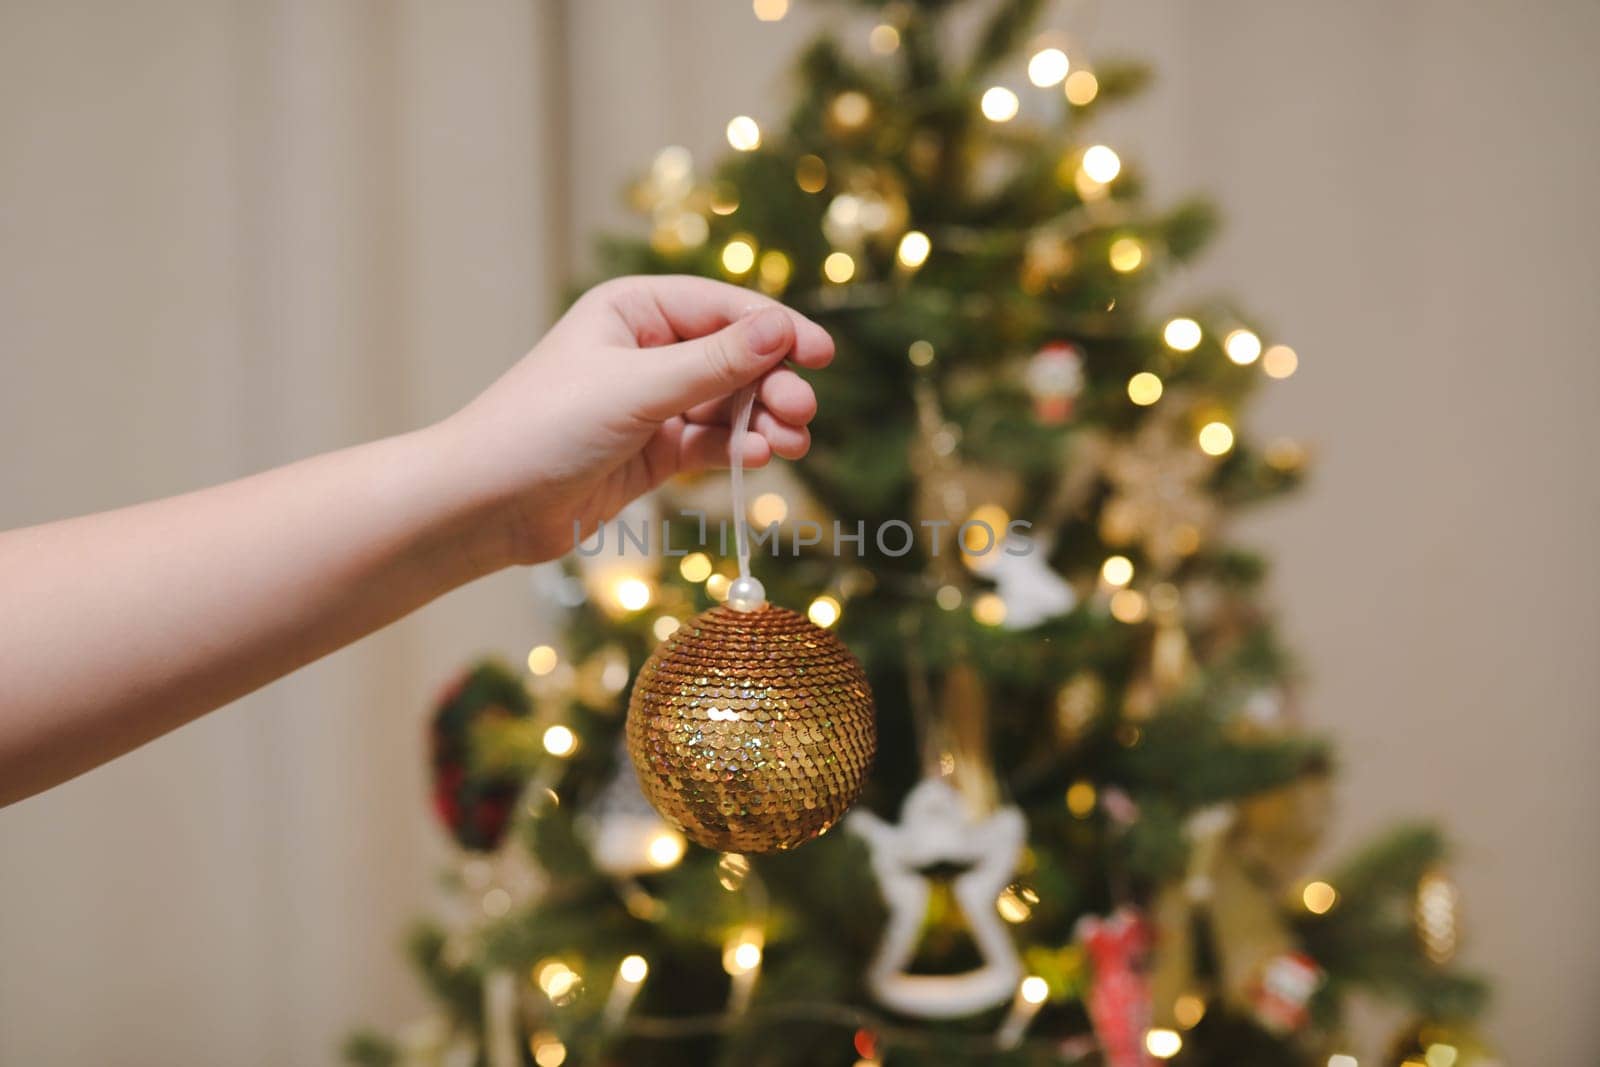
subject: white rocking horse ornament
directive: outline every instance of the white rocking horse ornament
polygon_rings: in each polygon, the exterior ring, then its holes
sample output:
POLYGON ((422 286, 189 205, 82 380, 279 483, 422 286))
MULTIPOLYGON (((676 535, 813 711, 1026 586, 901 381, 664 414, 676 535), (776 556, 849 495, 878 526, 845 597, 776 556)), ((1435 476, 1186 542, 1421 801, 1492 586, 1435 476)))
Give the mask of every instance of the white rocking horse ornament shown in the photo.
POLYGON ((961 795, 943 779, 925 778, 906 796, 898 826, 863 810, 848 817, 847 828, 867 841, 873 870, 890 913, 882 942, 867 971, 867 984, 878 1002, 900 1013, 927 1018, 957 1018, 992 1008, 1013 998, 1023 971, 1014 946, 995 908, 996 898, 1013 877, 1025 841, 1026 823, 1019 809, 1007 806, 976 822, 967 812, 961 795), (924 870, 941 863, 967 868, 952 880, 952 890, 984 962, 980 967, 958 975, 908 974, 928 908, 931 887, 924 870))

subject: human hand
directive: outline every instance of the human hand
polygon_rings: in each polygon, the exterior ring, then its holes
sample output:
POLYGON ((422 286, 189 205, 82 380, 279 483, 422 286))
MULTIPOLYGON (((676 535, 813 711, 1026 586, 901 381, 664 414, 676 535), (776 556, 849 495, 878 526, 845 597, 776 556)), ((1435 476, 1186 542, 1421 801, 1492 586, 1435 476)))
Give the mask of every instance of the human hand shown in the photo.
POLYGON ((829 364, 834 345, 822 327, 768 298, 737 286, 689 276, 640 276, 611 280, 587 292, 528 354, 479 397, 438 428, 452 435, 454 453, 488 505, 489 523, 497 525, 507 562, 530 563, 556 558, 573 549, 575 527, 586 535, 632 500, 677 473, 728 464, 734 395, 743 387, 760 380, 750 432, 741 444, 744 465, 759 468, 774 455, 793 460, 807 453, 816 400, 811 387, 784 362, 815 370, 829 364))

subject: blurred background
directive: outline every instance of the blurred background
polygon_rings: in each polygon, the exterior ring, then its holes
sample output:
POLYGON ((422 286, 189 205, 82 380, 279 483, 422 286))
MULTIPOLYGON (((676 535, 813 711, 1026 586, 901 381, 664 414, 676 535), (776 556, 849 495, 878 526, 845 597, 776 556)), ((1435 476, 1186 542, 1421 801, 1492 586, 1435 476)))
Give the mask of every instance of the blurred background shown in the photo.
MULTIPOLYGON (((1600 751, 1600 482, 1592 470, 1600 315, 1593 178, 1599 165, 1600 9, 1590 2, 1061 2, 1053 18, 1098 54, 1138 54, 1156 66, 1156 88, 1107 122, 1106 136, 1148 171, 1157 203, 1198 189, 1225 209, 1225 234, 1186 285, 1238 292, 1300 351, 1301 371, 1263 400, 1257 422, 1315 444, 1311 488, 1242 532, 1276 558, 1276 598, 1311 677, 1306 713, 1343 751, 1338 844, 1402 814, 1442 817, 1458 843, 1469 961, 1498 980, 1488 1028, 1512 1063, 1592 1063, 1600 988, 1595 752, 1600 751)), ((0 1, 0 526, 24 525, 177 492, 423 423, 455 409, 530 345, 558 311, 562 285, 584 277, 594 231, 631 226, 620 191, 664 143, 712 158, 731 114, 779 118, 785 70, 819 15, 807 9, 761 23, 745 0, 264 0, 252 3, 0 1)), ((423 716, 430 696, 462 660, 487 649, 515 656, 550 631, 522 573, 505 573, 458 592, 394 627, 157 744, 0 815, 0 1063, 33 1065, 328 1064, 351 1023, 403 1021, 422 1001, 395 948, 406 920, 428 906, 445 846, 426 809, 423 716)))

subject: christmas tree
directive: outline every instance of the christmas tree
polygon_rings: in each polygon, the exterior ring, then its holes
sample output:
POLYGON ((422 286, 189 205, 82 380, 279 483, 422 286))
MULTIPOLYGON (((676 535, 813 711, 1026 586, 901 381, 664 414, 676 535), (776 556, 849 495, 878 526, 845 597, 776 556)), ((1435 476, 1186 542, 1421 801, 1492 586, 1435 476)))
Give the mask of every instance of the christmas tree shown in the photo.
POLYGON ((348 1058, 366 1064, 1155 1064, 1488 1064, 1469 1027, 1483 989, 1453 968, 1457 905, 1441 838, 1428 827, 1403 827, 1340 866, 1309 870, 1327 812, 1328 747, 1294 725, 1295 671, 1262 604, 1265 561, 1227 538, 1227 517, 1293 489, 1306 461, 1295 442, 1255 440, 1244 419, 1254 389, 1294 374, 1297 355, 1227 300, 1172 307, 1161 282, 1203 249, 1216 221, 1204 202, 1147 207, 1136 167, 1095 138, 1095 119, 1148 81, 1142 66, 1091 57, 1039 25, 1040 1, 855 0, 871 30, 817 39, 798 60, 799 99, 781 130, 734 117, 728 157, 702 179, 683 148, 662 149, 632 195, 650 219, 649 237, 605 242, 608 273, 686 272, 733 280, 781 298, 826 326, 839 344, 835 366, 814 379, 820 402, 811 452, 750 505, 758 572, 773 603, 803 608, 860 657, 877 702, 878 755, 857 811, 815 842, 769 856, 697 848, 645 803, 622 741, 630 680, 687 618, 725 598, 734 570, 711 511, 727 497, 721 478, 677 487, 539 580, 564 612, 564 640, 529 653, 526 670, 482 663, 441 697, 433 724, 437 805, 464 852, 453 880, 462 914, 416 930, 411 951, 440 1009, 407 1034, 352 1038, 348 1058), (1361 998, 1387 1033, 1380 1048, 1351 1019, 1361 998), (975 34, 949 32, 955 8, 982 8, 975 34))

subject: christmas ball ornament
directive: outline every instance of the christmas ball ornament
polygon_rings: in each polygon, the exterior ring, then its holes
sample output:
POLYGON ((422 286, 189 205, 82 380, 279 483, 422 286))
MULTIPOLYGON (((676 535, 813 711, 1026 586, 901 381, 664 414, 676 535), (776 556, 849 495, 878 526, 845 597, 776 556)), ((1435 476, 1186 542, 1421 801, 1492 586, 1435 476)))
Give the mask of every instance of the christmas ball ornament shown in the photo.
POLYGON ((430 731, 434 807, 438 815, 459 846, 470 851, 494 851, 503 840, 523 782, 520 774, 499 770, 488 773, 475 767, 472 755, 475 733, 487 722, 527 717, 531 712, 531 701, 517 673, 490 660, 476 665, 448 687, 435 705, 430 731))
POLYGON ((1067 420, 1072 413, 1073 403, 1084 387, 1082 351, 1075 345, 1059 342, 1048 344, 1031 358, 1026 372, 1027 384, 1033 400, 1036 418, 1047 424, 1058 424, 1067 420))
POLYGON ((629 700, 627 746, 643 792, 657 811, 699 845, 726 852, 761 853, 791 849, 819 835, 839 820, 857 798, 876 747, 873 700, 862 667, 837 637, 796 612, 764 603, 758 585, 740 588, 740 607, 721 605, 688 620, 656 649, 640 671, 629 700))

